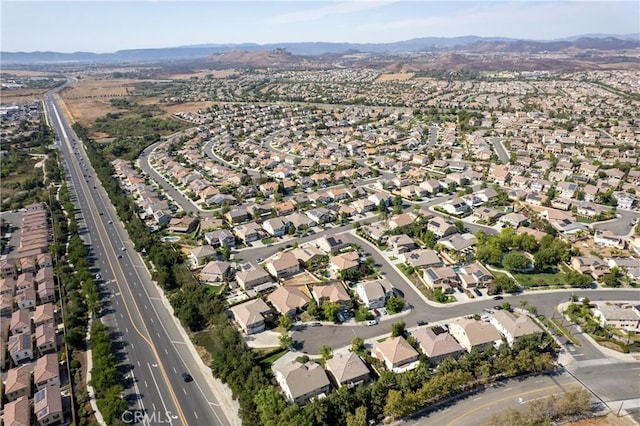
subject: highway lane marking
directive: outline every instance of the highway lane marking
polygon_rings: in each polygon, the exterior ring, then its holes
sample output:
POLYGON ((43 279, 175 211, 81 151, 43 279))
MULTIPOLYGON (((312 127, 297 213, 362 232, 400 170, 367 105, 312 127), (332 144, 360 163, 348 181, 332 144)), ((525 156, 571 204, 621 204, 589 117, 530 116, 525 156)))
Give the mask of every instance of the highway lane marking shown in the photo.
POLYGON ((175 367, 173 367, 174 373, 178 374, 177 373, 177 371, 175 367))
POLYGON ((533 383, 537 383, 535 384, 540 383, 541 383, 545 380, 540 379, 542 380, 538 380, 533 383))
POLYGON ((512 387, 508 388, 502 390, 504 391, 507 391, 512 390, 512 387))
POLYGON ((472 399, 475 401, 482 399, 481 398, 483 397, 478 397, 476 398, 472 399))
POLYGON ((196 412, 194 410, 194 416, 197 418, 195 419, 199 419, 199 418, 196 412))
POLYGON ((174 340, 170 341, 173 344, 181 344, 186 345, 186 343, 182 341, 172 341, 174 340))
POLYGON ((185 389, 183 387, 182 389, 184 394, 187 395, 187 393, 185 389))
MULTIPOLYGON (((158 396, 160 397, 163 407, 168 411, 168 407, 165 403, 164 399, 158 385, 154 375, 150 364, 147 364, 153 380, 155 385, 158 392, 158 396)), ((169 423, 173 425, 173 423, 170 419, 169 423)), ((180 408, 178 404, 178 408, 180 411, 180 408)), ((168 384, 169 386, 170 388, 170 384, 168 384)))
POLYGON ((154 323, 153 319, 149 317, 149 320, 152 322, 150 323, 154 323))
POLYGON ((129 331, 127 327, 126 328, 125 326, 125 331, 128 335, 129 331))
POLYGON ((636 367, 638 368, 632 368, 632 370, 640 370, 640 367, 636 367))
POLYGON ((148 385, 147 381, 145 379, 144 384, 147 389, 149 388, 148 385))
POLYGON ((121 312, 120 314, 121 318, 124 318, 124 316, 121 312))
POLYGON ((152 403, 152 407, 154 411, 156 411, 156 407, 154 403, 152 403))
POLYGON ((141 367, 141 363, 138 361, 137 360, 138 367, 141 367))
POLYGON ((578 354, 574 354, 572 355, 573 357, 584 356, 584 353, 580 353, 578 354))
POLYGON ((446 425, 448 426, 452 426, 459 423, 458 422, 462 419, 476 412, 489 407, 496 404, 515 398, 518 400, 518 395, 521 399, 522 396, 534 393, 542 392, 547 390, 556 389, 562 386, 575 383, 576 382, 568 382, 566 383, 558 383, 551 386, 528 391, 515 395, 513 395, 503 398, 486 403, 478 407, 468 411, 464 414, 460 415, 446 425))

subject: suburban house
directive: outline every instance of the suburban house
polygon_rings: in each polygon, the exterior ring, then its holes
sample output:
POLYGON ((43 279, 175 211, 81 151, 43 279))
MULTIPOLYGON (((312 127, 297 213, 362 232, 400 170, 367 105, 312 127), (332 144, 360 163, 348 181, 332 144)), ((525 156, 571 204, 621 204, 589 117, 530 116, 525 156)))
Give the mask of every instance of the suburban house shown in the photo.
POLYGON ((444 292, 449 292, 453 287, 457 287, 460 282, 458 275, 453 269, 452 267, 444 266, 437 267, 424 269, 423 278, 426 283, 432 290, 439 289, 444 292))
POLYGON ((170 220, 168 230, 171 232, 182 233, 186 233, 193 232, 196 228, 198 224, 198 218, 190 216, 184 216, 181 218, 173 218, 170 220))
POLYGON ((271 318, 273 310, 261 299, 254 299, 231 307, 230 310, 236 323, 239 324, 243 331, 248 335, 264 331, 265 327, 265 321, 271 318))
POLYGON ((494 280, 493 276, 483 265, 478 262, 474 262, 459 269, 458 276, 464 288, 473 288, 481 286, 485 286, 489 283, 494 280))
POLYGON ((324 285, 314 285, 311 289, 312 295, 318 306, 320 306, 325 302, 329 302, 338 304, 344 308, 348 308, 351 299, 348 293, 342 284, 338 282, 334 282, 324 285))
POLYGON ((335 256, 329 256, 329 268, 334 271, 338 272, 344 270, 349 270, 358 268, 360 264, 359 259, 359 254, 353 250, 349 252, 341 253, 335 256))
POLYGON ((298 260, 292 252, 282 252, 277 255, 270 261, 266 262, 266 269, 271 275, 277 279, 281 279, 300 272, 301 268, 298 260))
MULTIPOLYGON (((365 305, 370 309, 372 309, 384 307, 386 300, 386 293, 385 288, 383 285, 383 280, 375 280, 373 281, 368 281, 358 282, 356 286, 356 294, 362 302, 365 305)), ((388 288, 392 287, 388 281, 384 281, 388 288)))
POLYGON ((607 230, 603 231, 597 230, 593 238, 594 243, 606 247, 611 247, 616 248, 621 250, 625 248, 626 244, 625 238, 620 236, 615 235, 610 231, 607 230))
POLYGON ((492 346, 498 346, 502 340, 502 337, 496 328, 490 323, 464 318, 449 323, 449 332, 468 352, 475 348, 482 351, 492 346))
POLYGON ((34 412, 37 423, 39 426, 58 424, 64 422, 64 415, 62 405, 62 398, 59 385, 51 385, 43 388, 34 394, 34 412))
POLYGON ((336 387, 346 386, 350 388, 368 382, 370 378, 370 371, 366 364, 358 354, 350 351, 344 352, 334 353, 333 357, 327 360, 325 363, 327 369, 330 373, 334 380, 336 387))
POLYGON ((32 319, 35 327, 47 323, 54 323, 55 319, 55 308, 53 303, 46 303, 36 306, 36 308, 32 319))
POLYGON ((571 259, 571 266, 576 270, 581 273, 590 275, 595 279, 599 279, 603 276, 610 272, 610 270, 606 262, 596 256, 590 254, 588 255, 580 256, 576 256, 571 259))
POLYGON ((229 280, 234 274, 235 270, 233 266, 230 262, 214 260, 207 263, 200 271, 198 275, 200 280, 206 283, 210 283, 225 282, 229 280))
POLYGON ((637 306, 615 304, 597 303, 597 307, 593 309, 594 318, 597 318, 602 327, 611 326, 620 329, 632 330, 636 332, 640 332, 640 314, 637 306))
POLYGON ((435 366, 448 357, 456 359, 463 354, 466 353, 466 349, 459 344, 448 332, 438 327, 440 333, 436 333, 434 328, 421 327, 411 332, 411 334, 418 343, 423 353, 428 356, 429 360, 431 366, 435 366))
POLYGON ((231 230, 225 229, 219 229, 204 234, 204 237, 208 244, 209 244, 213 247, 235 247, 235 237, 231 230))
POLYGON ((388 240, 388 244, 391 245, 395 252, 396 253, 403 253, 411 250, 415 248, 416 244, 412 238, 405 234, 395 235, 389 236, 388 240))
POLYGON ((528 218, 522 214, 513 212, 505 215, 501 217, 498 221, 504 225, 509 225, 513 227, 513 228, 517 228, 524 225, 528 222, 528 218))
POLYGON ((327 235, 322 237, 315 240, 315 243, 318 248, 322 250, 326 253, 330 253, 334 250, 339 251, 351 245, 347 242, 340 236, 336 235, 327 235))
POLYGON ((267 296, 267 300, 280 314, 285 315, 294 316, 299 310, 303 310, 308 304, 310 302, 310 298, 297 287, 289 286, 281 286, 267 296))
POLYGON ((55 331, 53 323, 45 323, 35 328, 36 349, 39 355, 57 351, 57 340, 55 331))
POLYGON ((287 229, 288 225, 286 221, 281 218, 276 217, 276 218, 269 219, 263 222, 263 226, 264 230, 272 236, 277 237, 283 236, 287 233, 287 229))
POLYGON ((287 401, 297 404, 303 404, 316 396, 325 395, 330 391, 330 382, 324 369, 318 364, 314 362, 309 362, 302 364, 296 361, 289 361, 287 362, 275 363, 272 367, 275 377, 277 381, 284 393, 287 401))
POLYGON ((449 214, 457 216, 461 216, 471 211, 470 206, 461 198, 455 198, 442 204, 442 208, 449 214))
POLYGON ((31 367, 28 365, 24 365, 8 370, 4 386, 4 395, 9 402, 14 401, 23 396, 30 397, 31 395, 31 367))
POLYGON ((427 226, 427 230, 433 232, 436 236, 440 238, 446 236, 457 233, 457 228, 452 224, 445 219, 439 216, 435 216, 428 222, 427 226))
POLYGON ((10 336, 8 342, 8 352, 15 365, 17 365, 25 361, 33 359, 32 338, 30 331, 10 336))
POLYGON ((262 228, 257 224, 253 222, 245 224, 235 226, 234 229, 236 236, 246 244, 260 239, 262 228))
POLYGON ((22 426, 32 426, 31 413, 31 406, 29 398, 26 395, 15 400, 5 404, 3 412, 3 425, 22 426))
POLYGON ((437 267, 442 265, 443 263, 436 251, 429 249, 420 249, 407 252, 399 255, 398 258, 399 260, 419 269, 423 269, 431 267, 437 267))
POLYGON ((384 363, 388 370, 398 373, 411 370, 417 367, 419 363, 419 353, 401 336, 390 337, 381 342, 376 342, 374 348, 373 355, 384 363))
POLYGON ((36 389, 40 390, 45 387, 55 385, 60 386, 60 379, 58 359, 56 353, 50 353, 40 357, 36 361, 33 373, 34 377, 34 384, 36 389))
POLYGON ((526 315, 521 315, 517 317, 510 312, 503 310, 498 310, 493 313, 493 316, 490 321, 498 331, 504 335, 509 345, 512 345, 517 338, 522 336, 542 333, 542 330, 535 324, 531 318, 526 315))
POLYGON ((272 282, 271 276, 265 270, 254 265, 255 264, 247 263, 242 265, 242 269, 236 273, 235 277, 237 282, 244 291, 249 290, 253 288, 258 285, 270 282, 272 282))
POLYGON ((189 262, 193 267, 197 267, 202 265, 208 261, 214 259, 216 256, 216 250, 212 246, 208 245, 203 245, 201 246, 197 246, 191 249, 189 254, 187 258, 189 262))
POLYGON ((18 309, 13 312, 11 316, 10 326, 9 328, 12 335, 31 332, 31 321, 30 314, 29 310, 25 309, 18 309))

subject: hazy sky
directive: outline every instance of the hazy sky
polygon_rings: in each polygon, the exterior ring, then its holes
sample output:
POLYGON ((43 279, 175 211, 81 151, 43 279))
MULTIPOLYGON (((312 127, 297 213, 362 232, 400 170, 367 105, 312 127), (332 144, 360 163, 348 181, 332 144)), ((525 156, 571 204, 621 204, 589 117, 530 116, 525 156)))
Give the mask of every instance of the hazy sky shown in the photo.
POLYGON ((640 32, 640 2, 613 0, 603 1, 577 0, 564 2, 531 0, 509 1, 433 1, 423 0, 369 1, 309 1, 305 0, 279 1, 166 1, 162 0, 112 1, 44 1, 0 0, 1 26, 0 47, 2 51, 56 51, 63 52, 88 51, 100 53, 133 48, 171 47, 191 44, 252 42, 259 43, 309 41, 354 42, 390 42, 430 36, 452 37, 465 35, 496 36, 544 40, 591 33, 627 34, 640 32))

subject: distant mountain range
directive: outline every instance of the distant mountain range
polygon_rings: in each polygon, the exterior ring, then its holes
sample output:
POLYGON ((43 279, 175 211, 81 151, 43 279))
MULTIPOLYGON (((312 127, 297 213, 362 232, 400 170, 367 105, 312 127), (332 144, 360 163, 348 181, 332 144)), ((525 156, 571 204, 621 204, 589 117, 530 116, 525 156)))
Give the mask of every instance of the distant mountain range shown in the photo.
POLYGON ((300 42, 265 44, 246 43, 238 44, 209 44, 193 45, 165 48, 120 50, 112 53, 75 52, 71 53, 49 52, 0 52, 0 60, 3 64, 88 63, 126 63, 193 60, 205 59, 217 54, 242 51, 249 52, 283 50, 295 55, 310 56, 328 54, 381 53, 396 54, 406 52, 453 52, 494 53, 499 52, 526 53, 559 51, 569 49, 592 50, 620 50, 640 48, 640 33, 623 35, 591 34, 550 41, 525 40, 499 37, 490 37, 466 36, 446 38, 442 37, 428 37, 390 43, 342 43, 320 42, 300 42))

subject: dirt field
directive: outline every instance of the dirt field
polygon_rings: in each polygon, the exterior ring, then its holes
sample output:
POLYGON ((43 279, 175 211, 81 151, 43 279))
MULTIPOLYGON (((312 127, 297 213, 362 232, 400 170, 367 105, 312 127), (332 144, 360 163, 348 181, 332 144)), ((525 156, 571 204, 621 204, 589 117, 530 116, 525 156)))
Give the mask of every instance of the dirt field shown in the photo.
POLYGON ((29 102, 34 101, 39 101, 43 99, 43 94, 49 90, 45 89, 38 89, 27 88, 23 89, 3 90, 0 102, 4 104, 29 102))
POLYGON ((210 75, 214 78, 224 78, 228 77, 237 73, 236 69, 229 69, 227 70, 204 70, 191 74, 172 74, 167 76, 167 78, 172 79, 188 79, 193 77, 197 77, 203 79, 210 75))
POLYGON ((379 76, 376 80, 378 82, 394 81, 399 80, 406 80, 410 79, 415 75, 412 73, 392 73, 390 74, 383 74, 379 76))

